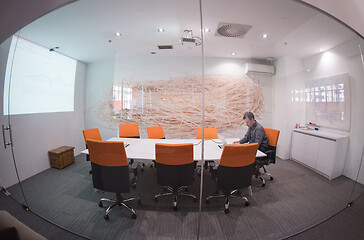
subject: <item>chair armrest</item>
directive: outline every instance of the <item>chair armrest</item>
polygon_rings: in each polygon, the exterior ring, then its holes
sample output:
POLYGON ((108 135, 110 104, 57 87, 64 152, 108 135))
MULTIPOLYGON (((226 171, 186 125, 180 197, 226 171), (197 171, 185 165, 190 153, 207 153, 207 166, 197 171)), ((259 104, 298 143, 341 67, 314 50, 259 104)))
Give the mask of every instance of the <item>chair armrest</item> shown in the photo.
POLYGON ((272 159, 274 156, 274 151, 273 150, 269 150, 264 153, 266 154, 268 159, 272 159))

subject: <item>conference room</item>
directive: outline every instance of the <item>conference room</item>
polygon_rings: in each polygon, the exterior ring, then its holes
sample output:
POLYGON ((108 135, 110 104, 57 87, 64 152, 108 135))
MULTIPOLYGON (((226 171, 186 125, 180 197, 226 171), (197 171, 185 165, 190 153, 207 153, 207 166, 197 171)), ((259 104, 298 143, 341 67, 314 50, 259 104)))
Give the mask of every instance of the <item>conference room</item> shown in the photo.
POLYGON ((343 23, 303 2, 290 0, 162 1, 78 0, 65 5, 35 20, 17 31, 0 45, 1 103, 4 147, 1 151, 0 184, 12 198, 47 220, 88 239, 196 239, 279 239, 292 236, 326 220, 360 197, 364 193, 363 146, 364 138, 361 124, 364 114, 363 38, 343 23), (250 171, 239 174, 247 179, 248 184, 237 188, 238 198, 215 198, 210 196, 222 193, 217 175, 224 167, 222 151, 231 151, 231 143, 242 138, 248 129, 242 117, 247 110, 253 112, 257 121, 265 127, 275 156, 255 150, 247 154, 249 144, 233 145, 240 151, 236 159, 250 159, 250 171), (169 144, 183 144, 183 148, 175 152, 189 156, 189 161, 180 178, 189 180, 175 187, 167 184, 178 174, 176 166, 170 168, 161 176, 163 162, 180 158, 170 153, 158 160, 158 151, 169 144), (61 169, 53 167, 49 152, 68 145, 75 161, 61 169), (113 180, 124 178, 121 195, 97 182, 106 175, 113 180), (124 164, 105 167, 100 164, 98 150, 124 164), (109 203, 101 198, 120 200, 120 195, 124 199, 136 197, 123 207, 120 202, 108 212, 109 203), (259 172, 271 174, 254 175, 252 162, 270 159, 259 172), (137 129, 135 134, 124 134, 123 127, 137 129), (90 130, 98 137, 86 139, 90 130), (278 130, 280 135, 270 135, 272 130, 278 130), (159 133, 153 137, 153 130, 159 133))

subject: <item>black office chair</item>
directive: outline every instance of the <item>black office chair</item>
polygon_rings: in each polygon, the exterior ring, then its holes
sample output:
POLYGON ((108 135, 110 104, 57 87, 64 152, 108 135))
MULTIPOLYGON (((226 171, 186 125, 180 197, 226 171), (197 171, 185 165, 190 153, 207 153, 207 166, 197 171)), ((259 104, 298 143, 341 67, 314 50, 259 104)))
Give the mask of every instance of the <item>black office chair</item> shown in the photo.
POLYGON ((266 166, 272 163, 275 164, 276 160, 276 148, 280 131, 275 129, 266 128, 264 129, 268 137, 268 150, 264 153, 268 156, 267 157, 261 158, 257 158, 256 161, 255 173, 254 174, 256 178, 258 177, 260 178, 262 183, 262 187, 265 187, 266 183, 264 178, 262 177, 265 175, 269 176, 269 177, 271 181, 274 179, 272 175, 268 173, 265 167, 266 166), (260 169, 264 170, 262 171, 264 172, 260 172, 260 169))
POLYGON ((104 202, 110 202, 113 204, 106 209, 104 218, 107 220, 110 219, 108 215, 112 208, 117 205, 126 207, 130 211, 132 212, 132 217, 134 220, 137 216, 133 208, 125 203, 132 200, 138 200, 138 204, 141 204, 141 200, 135 197, 124 199, 121 195, 121 193, 126 193, 130 192, 130 184, 131 186, 129 171, 128 162, 123 142, 117 142, 93 140, 88 140, 87 143, 89 151, 92 168, 92 176, 94 188, 104 191, 116 193, 116 200, 104 198, 101 198, 99 204, 100 208, 104 206, 104 202))
POLYGON ((155 145, 156 163, 155 161, 156 168, 157 184, 164 187, 164 192, 159 194, 155 195, 155 201, 158 201, 158 197, 172 195, 173 197, 173 209, 177 211, 178 207, 177 196, 179 195, 192 197, 194 201, 198 201, 195 195, 187 192, 181 192, 189 186, 193 184, 194 179, 193 176, 194 172, 193 149, 193 143, 183 144, 164 144, 158 143, 155 145))
MULTIPOLYGON (((119 137, 122 138, 140 138, 140 136, 138 124, 119 124, 119 137)), ((134 171, 134 180, 132 186, 134 189, 136 186, 136 184, 138 176, 137 168, 140 167, 142 172, 144 171, 144 169, 145 163, 138 162, 134 162, 134 160, 132 159, 130 159, 130 163, 132 168, 134 171)))
POLYGON ((252 177, 254 169, 255 160, 256 154, 258 147, 258 143, 251 144, 231 145, 225 145, 221 156, 219 165, 217 169, 216 180, 218 189, 217 194, 206 197, 206 204, 209 204, 211 198, 225 197, 225 213, 229 213, 229 204, 230 206, 229 197, 236 197, 241 198, 245 200, 245 206, 248 206, 250 203, 248 199, 240 193, 240 189, 248 187, 250 195, 252 195, 251 187, 252 177), (219 190, 223 190, 223 194, 219 194, 219 190))

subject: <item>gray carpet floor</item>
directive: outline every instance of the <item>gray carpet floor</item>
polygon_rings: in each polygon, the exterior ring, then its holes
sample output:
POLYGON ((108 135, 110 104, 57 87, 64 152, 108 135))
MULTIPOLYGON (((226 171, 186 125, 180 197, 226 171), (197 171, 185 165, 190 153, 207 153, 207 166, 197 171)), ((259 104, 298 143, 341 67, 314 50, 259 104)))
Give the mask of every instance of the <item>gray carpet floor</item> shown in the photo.
MULTIPOLYGON (((130 213, 125 209, 117 207, 112 210, 109 222, 103 219, 105 209, 98 206, 99 198, 104 197, 114 198, 113 194, 100 192, 93 189, 91 176, 88 172, 91 166, 81 154, 76 159, 76 163, 69 166, 62 170, 49 169, 26 180, 22 184, 30 208, 51 221, 91 239, 197 239, 199 216, 199 205, 188 198, 179 198, 180 210, 176 212, 172 210, 170 197, 161 198, 159 202, 154 201, 154 195, 162 191, 161 187, 156 184, 154 169, 146 167, 144 172, 139 171, 139 176, 137 188, 124 196, 140 196, 143 203, 141 207, 134 203, 130 204, 137 212, 138 216, 136 220, 131 219, 130 213)), ((296 163, 278 159, 276 164, 268 166, 268 171, 275 177, 274 181, 267 181, 266 187, 262 188, 258 179, 253 178, 253 197, 248 197, 252 205, 245 207, 242 199, 232 199, 230 209, 230 214, 226 215, 223 210, 223 199, 213 199, 208 206, 202 200, 200 239, 280 239, 315 225, 345 207, 350 198, 356 198, 364 191, 364 187, 343 176, 330 181, 318 174, 296 163)), ((214 193, 215 185, 206 172, 204 176, 203 193, 203 200, 208 195, 214 193)), ((188 189, 199 196, 200 178, 196 173, 194 185, 188 189)), ((8 188, 14 198, 22 200, 18 185, 8 188)))

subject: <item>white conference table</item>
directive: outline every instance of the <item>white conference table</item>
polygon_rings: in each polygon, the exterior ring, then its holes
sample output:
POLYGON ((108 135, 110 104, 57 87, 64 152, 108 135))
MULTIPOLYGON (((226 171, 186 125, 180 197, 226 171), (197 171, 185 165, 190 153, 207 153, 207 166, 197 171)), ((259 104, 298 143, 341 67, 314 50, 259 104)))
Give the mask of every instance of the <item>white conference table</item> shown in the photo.
MULTIPOLYGON (((201 139, 149 139, 127 138, 112 137, 106 141, 120 141, 124 142, 127 158, 142 161, 148 161, 155 160, 155 144, 158 143, 179 144, 184 143, 194 143, 194 161, 202 161, 202 143, 201 139)), ((220 159, 223 148, 223 144, 221 140, 216 139, 212 140, 210 139, 206 139, 204 145, 204 161, 215 161, 217 164, 220 159)), ((236 138, 227 138, 226 141, 227 144, 231 144, 239 139, 236 138)), ((258 150, 256 156, 258 158, 266 156, 266 154, 258 150)), ((81 153, 88 154, 88 149, 81 151, 81 153)))

